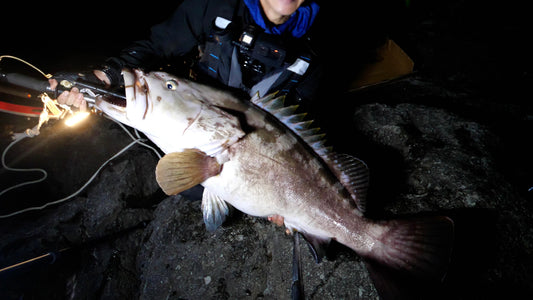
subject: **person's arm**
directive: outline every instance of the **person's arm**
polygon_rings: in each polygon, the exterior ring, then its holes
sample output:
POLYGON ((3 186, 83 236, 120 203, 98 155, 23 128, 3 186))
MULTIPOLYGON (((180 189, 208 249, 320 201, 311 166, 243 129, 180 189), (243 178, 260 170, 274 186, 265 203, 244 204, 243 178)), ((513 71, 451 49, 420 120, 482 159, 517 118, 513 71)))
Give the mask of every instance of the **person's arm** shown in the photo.
POLYGON ((152 27, 150 39, 138 41, 122 51, 119 56, 107 59, 101 70, 109 79, 109 84, 116 84, 121 81, 120 73, 123 68, 138 68, 151 69, 162 62, 171 58, 185 55, 194 49, 201 43, 203 43, 205 28, 209 24, 204 24, 205 20, 205 14, 208 9, 208 5, 217 5, 212 3, 217 1, 203 0, 185 0, 168 20, 152 27))
MULTIPOLYGON (((121 72, 123 68, 137 68, 150 69, 156 66, 163 61, 173 57, 185 55, 194 49, 198 44, 203 42, 205 32, 210 24, 206 23, 210 16, 205 17, 207 11, 217 11, 211 8, 217 5, 217 1, 207 0, 185 0, 168 20, 160 24, 153 26, 151 30, 151 35, 149 39, 135 42, 130 46, 121 51, 120 56, 108 58, 100 68, 93 71, 94 74, 105 86, 120 85, 122 81, 121 72)), ((62 93, 57 99, 59 103, 73 106, 85 110, 87 105, 83 97, 76 88, 70 91, 62 93)), ((57 80, 51 79, 50 84, 53 89, 57 85, 57 80)))

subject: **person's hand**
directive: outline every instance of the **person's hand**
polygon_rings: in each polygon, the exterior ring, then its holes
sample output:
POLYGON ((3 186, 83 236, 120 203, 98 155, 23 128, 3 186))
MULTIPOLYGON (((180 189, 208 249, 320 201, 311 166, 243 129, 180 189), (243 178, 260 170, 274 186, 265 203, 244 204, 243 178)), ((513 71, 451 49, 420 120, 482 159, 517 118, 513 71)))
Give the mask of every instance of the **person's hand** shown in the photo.
MULTIPOLYGON (((78 88, 74 87, 69 91, 65 91, 60 94, 57 98, 58 103, 78 108, 82 112, 87 110, 87 103, 82 93, 80 93, 78 88)), ((55 90, 58 84, 57 80, 52 78, 53 79, 49 79, 50 89, 55 90)))
MULTIPOLYGON (((69 91, 65 91, 60 94, 57 99, 58 103, 71 106, 78 108, 82 112, 87 110, 87 103, 82 93, 80 93, 79 88, 74 87, 69 91)), ((98 70, 94 70, 94 75, 106 85, 104 86, 110 86, 110 80, 104 72, 98 70)), ((55 90, 58 84, 57 80, 52 78, 53 79, 49 79, 49 83, 52 90, 55 90)))
POLYGON ((111 82, 109 78, 106 74, 106 73, 100 70, 94 70, 93 73, 98 79, 104 83, 106 87, 109 87, 111 84, 111 82))

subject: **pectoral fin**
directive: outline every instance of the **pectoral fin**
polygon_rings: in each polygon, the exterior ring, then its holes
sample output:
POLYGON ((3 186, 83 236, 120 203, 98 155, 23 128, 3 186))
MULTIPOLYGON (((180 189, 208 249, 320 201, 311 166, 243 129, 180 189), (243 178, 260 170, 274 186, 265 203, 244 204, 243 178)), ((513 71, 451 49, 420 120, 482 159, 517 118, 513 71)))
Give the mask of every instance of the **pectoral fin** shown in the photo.
POLYGON ((187 149, 182 152, 176 152, 165 155, 158 163, 156 169, 156 179, 159 185, 167 195, 172 195, 177 194, 205 181, 208 178, 219 174, 221 170, 221 166, 214 157, 207 156, 204 152, 194 149, 187 149))
POLYGON ((226 218, 229 213, 229 208, 225 201, 216 195, 212 193, 207 189, 204 189, 202 201, 202 209, 204 222, 208 231, 214 231, 224 222, 226 218))

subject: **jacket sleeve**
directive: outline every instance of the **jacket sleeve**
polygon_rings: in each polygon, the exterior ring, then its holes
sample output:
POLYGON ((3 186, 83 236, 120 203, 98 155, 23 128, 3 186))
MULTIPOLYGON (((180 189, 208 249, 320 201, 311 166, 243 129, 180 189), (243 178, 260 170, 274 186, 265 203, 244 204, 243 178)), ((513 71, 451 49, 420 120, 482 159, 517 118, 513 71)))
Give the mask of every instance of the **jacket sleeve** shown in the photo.
POLYGON ((120 73, 123 68, 139 68, 150 69, 173 57, 185 55, 202 43, 205 38, 204 34, 210 24, 206 15, 210 7, 215 6, 217 1, 209 0, 185 0, 176 10, 170 18, 162 23, 152 27, 151 34, 149 39, 135 42, 130 46, 122 50, 119 56, 107 59, 105 64, 102 69, 107 75, 113 84, 120 82, 120 73))

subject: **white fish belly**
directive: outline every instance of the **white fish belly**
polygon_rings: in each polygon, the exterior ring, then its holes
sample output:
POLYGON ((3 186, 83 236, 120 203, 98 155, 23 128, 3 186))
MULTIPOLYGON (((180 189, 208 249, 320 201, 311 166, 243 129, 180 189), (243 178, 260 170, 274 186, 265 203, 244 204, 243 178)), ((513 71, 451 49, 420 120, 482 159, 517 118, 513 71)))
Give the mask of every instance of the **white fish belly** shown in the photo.
POLYGON ((254 216, 265 217, 271 215, 279 215, 285 218, 285 224, 289 227, 324 238, 334 237, 337 225, 334 221, 342 218, 338 213, 336 203, 345 202, 339 192, 341 187, 328 180, 324 174, 323 165, 311 154, 307 152, 292 139, 279 135, 275 142, 265 144, 260 137, 253 134, 231 147, 229 160, 223 164, 222 171, 219 175, 207 179, 203 184, 207 189, 216 194, 236 208, 243 212, 254 216))
POLYGON ((278 183, 265 177, 269 176, 259 170, 247 169, 244 174, 242 164, 238 161, 229 161, 223 164, 222 172, 218 175, 207 179, 203 184, 203 186, 223 199, 239 210, 252 216, 264 217, 275 214, 279 214, 285 210, 286 202, 283 197, 279 197, 275 187, 278 183))

